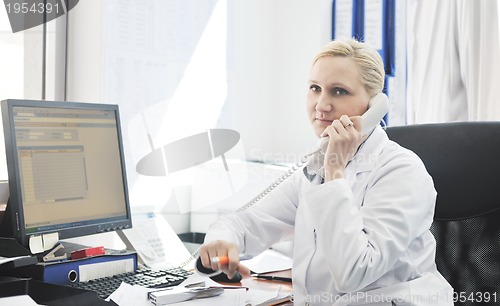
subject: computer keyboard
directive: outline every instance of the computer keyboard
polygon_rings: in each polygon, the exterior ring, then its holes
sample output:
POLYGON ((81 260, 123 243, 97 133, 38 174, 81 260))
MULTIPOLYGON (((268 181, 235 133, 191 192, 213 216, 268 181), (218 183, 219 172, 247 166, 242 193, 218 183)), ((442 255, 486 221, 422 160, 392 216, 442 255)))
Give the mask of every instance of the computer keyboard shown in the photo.
POLYGON ((174 286, 179 284, 185 280, 185 279, 193 273, 180 268, 172 268, 161 270, 152 270, 143 268, 134 272, 121 274, 109 277, 101 278, 84 282, 80 282, 70 283, 68 286, 76 288, 88 290, 96 292, 100 298, 105 299, 119 287, 122 282, 132 285, 138 285, 149 288, 160 288, 174 286))

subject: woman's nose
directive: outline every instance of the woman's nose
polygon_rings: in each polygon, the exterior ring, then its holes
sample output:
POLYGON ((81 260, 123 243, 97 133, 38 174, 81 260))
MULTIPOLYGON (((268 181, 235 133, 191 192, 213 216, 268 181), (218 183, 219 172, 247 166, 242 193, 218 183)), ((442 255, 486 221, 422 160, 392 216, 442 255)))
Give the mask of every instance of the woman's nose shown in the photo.
POLYGON ((332 106, 328 101, 323 95, 322 95, 318 97, 318 98, 315 109, 319 112, 329 112, 332 110, 332 106))

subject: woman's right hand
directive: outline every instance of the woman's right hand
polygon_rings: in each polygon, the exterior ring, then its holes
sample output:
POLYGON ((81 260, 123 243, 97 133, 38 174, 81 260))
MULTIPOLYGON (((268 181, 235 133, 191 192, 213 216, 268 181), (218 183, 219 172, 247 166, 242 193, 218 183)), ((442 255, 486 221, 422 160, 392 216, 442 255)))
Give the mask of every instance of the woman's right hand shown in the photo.
POLYGON ((227 275, 229 279, 233 278, 236 272, 239 272, 243 277, 250 276, 250 270, 246 267, 240 264, 239 259, 239 251, 237 246, 233 243, 225 241, 217 240, 201 246, 200 251, 200 257, 203 267, 211 269, 215 271, 220 270, 227 275), (228 263, 221 262, 215 263, 210 260, 213 258, 220 257, 223 256, 227 256, 229 260, 228 263))
POLYGON ((331 125, 326 128, 320 137, 329 137, 328 144, 325 154, 324 161, 325 181, 329 181, 338 178, 343 178, 345 170, 349 161, 353 158, 357 151, 363 140, 363 137, 361 133, 362 123, 362 116, 357 116, 349 117, 343 114, 338 120, 334 120, 331 125))

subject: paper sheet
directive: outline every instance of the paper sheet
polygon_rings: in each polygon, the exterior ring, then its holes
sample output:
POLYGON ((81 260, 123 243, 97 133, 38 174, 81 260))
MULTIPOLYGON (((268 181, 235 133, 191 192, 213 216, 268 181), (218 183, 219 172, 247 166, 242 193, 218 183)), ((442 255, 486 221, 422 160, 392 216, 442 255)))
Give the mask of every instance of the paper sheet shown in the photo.
MULTIPOLYGON (((245 290, 243 287, 238 289, 225 289, 223 294, 219 296, 202 299, 198 299, 177 303, 176 306, 204 306, 208 305, 227 306, 239 306, 256 305, 274 298, 280 295, 279 290, 273 290, 269 291, 256 289, 245 290)), ((119 306, 149 306, 153 305, 147 298, 148 292, 155 290, 137 286, 133 286, 122 282, 120 287, 112 294, 108 297, 107 301, 112 300, 119 306)), ((184 281, 180 286, 183 286, 195 283, 204 282, 204 286, 222 286, 207 277, 195 274, 184 281)))
MULTIPOLYGON (((280 294, 279 290, 269 290, 271 291, 250 288, 250 290, 240 289, 226 289, 222 295, 210 298, 210 305, 227 306, 254 306, 269 300, 275 298, 280 294)), ((195 283, 204 282, 206 286, 221 286, 221 285, 207 277, 199 274, 193 274, 181 284, 183 286, 195 283)), ((208 303, 206 299, 201 299, 197 300, 193 300, 175 304, 177 305, 182 306, 206 306, 208 303)), ((234 286, 235 288, 239 288, 238 286, 234 286)))
POLYGON ((335 3, 336 6, 335 11, 335 28, 334 26, 335 31, 334 35, 335 39, 344 38, 352 38, 352 34, 353 12, 353 0, 337 0, 335 3))
POLYGON ((364 42, 379 50, 383 49, 383 0, 372 0, 365 2, 365 6, 364 35, 364 42))
POLYGON ((105 301, 110 301, 110 300, 114 301, 117 305, 122 306, 149 306, 154 305, 147 299, 148 292, 153 290, 143 287, 139 286, 135 286, 124 283, 122 283, 119 288, 108 297, 105 301))
MULTIPOLYGON (((219 296, 210 298, 210 305, 227 306, 231 305, 238 306, 240 305, 245 306, 245 301, 249 298, 248 291, 244 289, 225 289, 223 294, 219 296)), ((208 277, 195 273, 187 278, 180 286, 184 286, 197 283, 204 282, 204 286, 221 286, 220 284, 214 281, 208 277)), ((206 306, 208 303, 206 299, 200 299, 198 300, 194 300, 178 303, 176 305, 183 306, 187 305, 192 306, 206 306)))
POLYGON ((59 235, 56 231, 56 233, 52 233, 44 234, 42 235, 43 245, 43 249, 46 251, 52 249, 59 241, 59 235))
POLYGON ((36 254, 41 253, 44 251, 43 245, 43 241, 41 236, 37 236, 33 235, 29 237, 29 248, 32 254, 36 254))
POLYGON ((291 258, 271 249, 268 249, 252 259, 241 261, 241 263, 247 267, 252 271, 256 273, 262 273, 278 271, 286 270, 292 268, 292 260, 291 258))
POLYGON ((27 257, 31 257, 29 256, 25 256, 9 257, 1 257, 0 255, 0 265, 1 265, 8 262, 13 261, 17 259, 27 257))
POLYGON ((23 305, 24 306, 36 306, 38 305, 30 296, 26 295, 18 295, 20 296, 16 296, 6 297, 0 298, 0 306, 23 305))

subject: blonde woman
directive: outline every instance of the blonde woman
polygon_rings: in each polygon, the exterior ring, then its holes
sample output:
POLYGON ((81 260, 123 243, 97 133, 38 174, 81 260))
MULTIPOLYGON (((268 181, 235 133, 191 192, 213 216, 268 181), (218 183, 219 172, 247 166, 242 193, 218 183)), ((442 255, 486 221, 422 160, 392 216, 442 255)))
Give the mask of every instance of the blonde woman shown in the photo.
POLYGON ((231 277, 237 273, 248 275, 250 271, 239 263, 238 253, 257 254, 278 241, 293 240, 293 284, 295 305, 452 305, 452 289, 435 267, 435 241, 429 230, 433 218, 436 195, 432 180, 420 159, 412 152, 391 141, 380 126, 375 127, 366 139, 361 133, 362 121, 360 117, 368 108, 370 99, 382 91, 385 76, 383 63, 377 51, 355 39, 329 42, 315 57, 310 72, 306 106, 308 118, 317 137, 329 137, 327 151, 312 156, 304 168, 294 174, 253 207, 240 213, 224 217, 210 227, 200 253, 201 262, 204 267, 222 271, 231 277), (229 256, 229 263, 212 263, 210 257, 229 256))

